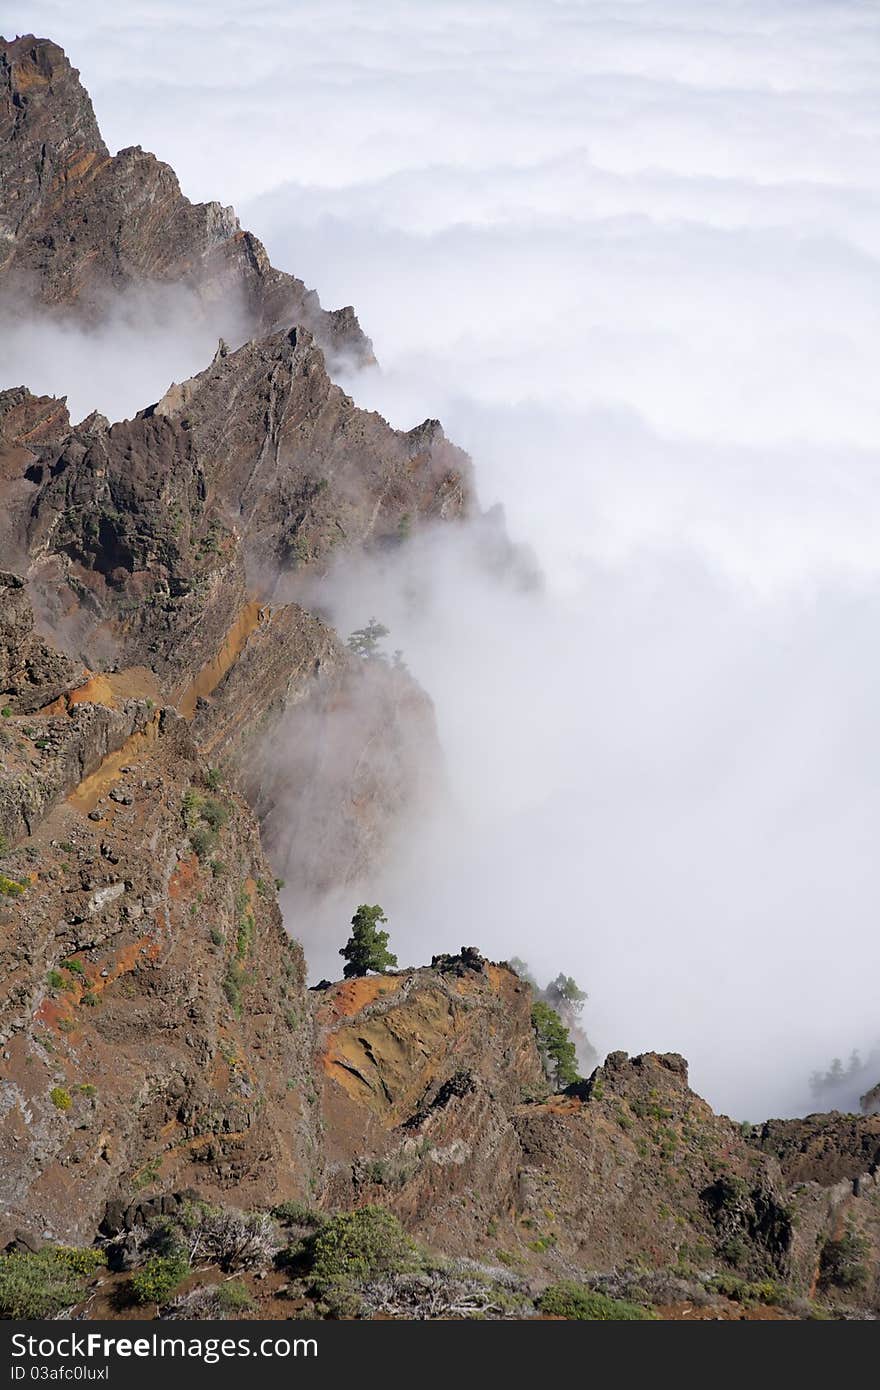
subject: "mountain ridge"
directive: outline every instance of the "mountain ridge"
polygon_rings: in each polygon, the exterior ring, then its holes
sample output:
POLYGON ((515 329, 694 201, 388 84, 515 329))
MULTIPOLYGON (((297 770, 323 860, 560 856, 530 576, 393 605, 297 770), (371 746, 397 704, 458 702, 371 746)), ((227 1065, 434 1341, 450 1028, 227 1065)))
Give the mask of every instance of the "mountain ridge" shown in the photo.
MULTIPOLYGON (((299 280, 271 268, 263 248, 218 204, 189 204, 169 167, 136 148, 109 155, 78 75, 56 44, 28 36, 0 45, 1 289, 17 307, 94 323, 119 294, 185 288, 208 315, 228 297, 233 331, 204 368, 126 421, 71 420, 63 401, 14 387, 0 391, 0 1184, 0 1243, 36 1259, 43 1244, 101 1242, 120 1280, 149 1260, 155 1224, 194 1202, 256 1211, 277 1233, 250 1290, 266 1316, 335 1311, 284 1265, 283 1226, 381 1206, 439 1257, 414 1286, 401 1269, 390 1292, 360 1289, 355 1307, 439 1317, 448 1305, 444 1288, 477 1265, 495 1315, 530 1308, 549 1284, 574 1281, 682 1316, 685 1305, 719 1315, 811 1316, 820 1304, 837 1316, 874 1317, 880 1309, 880 1117, 830 1115, 744 1127, 716 1114, 689 1088, 686 1062, 674 1054, 611 1055, 585 1080, 556 1092, 536 1044, 530 983, 471 946, 422 966, 306 989, 304 954, 281 920, 279 865, 304 903, 338 889, 355 896, 398 832, 442 786, 442 761, 429 692, 379 652, 358 653, 317 613, 277 595, 348 550, 368 560, 409 544, 411 532, 479 521, 470 462, 432 419, 405 433, 357 406, 332 379, 335 363, 373 359, 352 309, 327 313, 299 280)), ((89 1306, 113 1316, 96 1283, 89 1306)))

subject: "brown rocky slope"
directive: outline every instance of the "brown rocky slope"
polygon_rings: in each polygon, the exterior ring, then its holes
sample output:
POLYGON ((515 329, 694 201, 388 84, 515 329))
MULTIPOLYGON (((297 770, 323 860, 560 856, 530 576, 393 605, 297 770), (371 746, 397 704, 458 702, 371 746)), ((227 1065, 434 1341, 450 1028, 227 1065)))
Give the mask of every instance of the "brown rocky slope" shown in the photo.
POLYGON ((0 392, 0 492, 4 570, 0 584, 0 942, 5 968, 0 997, 4 1234, 22 1227, 77 1241, 88 1235, 103 1204, 167 1184, 216 1191, 251 1188, 252 1201, 303 1193, 319 1169, 305 1059, 311 1036, 300 951, 286 940, 254 813, 235 789, 247 792, 283 861, 304 879, 341 884, 375 860, 401 812, 412 806, 420 768, 437 764, 431 703, 404 670, 354 655, 327 624, 297 605, 270 602, 278 576, 320 564, 337 548, 400 545, 410 524, 457 519, 470 507, 469 463, 432 421, 405 435, 355 405, 330 380, 319 345, 363 357, 369 350, 351 314, 324 315, 298 282, 271 270, 259 246, 215 207, 194 208, 181 196, 171 170, 137 151, 109 158, 78 76, 54 44, 26 38, 3 46, 0 62, 3 255, 0 286, 56 312, 100 315, 119 288, 185 284, 208 303, 230 294, 246 303, 252 337, 234 352, 222 343, 212 364, 133 420, 112 425, 97 414, 75 426, 62 401, 35 397, 22 386, 0 392), (304 788, 278 782, 276 760, 262 750, 321 727, 347 709, 357 716, 358 740, 311 767, 308 804, 324 806, 323 834, 304 861, 285 833, 304 788))

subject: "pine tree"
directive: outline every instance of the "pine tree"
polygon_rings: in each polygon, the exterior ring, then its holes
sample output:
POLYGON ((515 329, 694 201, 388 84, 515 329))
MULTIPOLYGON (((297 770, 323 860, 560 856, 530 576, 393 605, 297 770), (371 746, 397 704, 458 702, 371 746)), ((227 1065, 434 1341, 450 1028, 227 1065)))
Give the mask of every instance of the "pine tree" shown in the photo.
POLYGON ((580 989, 573 977, 560 973, 547 987, 545 992, 548 1000, 553 1007, 577 1016, 581 1014, 585 1003, 588 997, 587 993, 580 989))
POLYGON ((389 634, 389 629, 377 621, 376 617, 371 617, 365 628, 354 631, 349 638, 347 644, 350 650, 365 659, 382 655, 378 650, 379 642, 389 634))
POLYGON ((378 928, 377 924, 388 920, 380 905, 360 904, 351 920, 352 934, 340 953, 347 961, 343 972, 346 979, 364 976, 371 970, 383 973, 390 968, 398 966, 397 956, 387 949, 389 933, 378 928))
POLYGON ((580 1078, 577 1067, 577 1058, 575 1046, 570 1037, 568 1030, 557 1012, 543 1000, 536 1000, 532 1009, 532 1021, 539 1049, 547 1073, 560 1089, 577 1082, 580 1078))

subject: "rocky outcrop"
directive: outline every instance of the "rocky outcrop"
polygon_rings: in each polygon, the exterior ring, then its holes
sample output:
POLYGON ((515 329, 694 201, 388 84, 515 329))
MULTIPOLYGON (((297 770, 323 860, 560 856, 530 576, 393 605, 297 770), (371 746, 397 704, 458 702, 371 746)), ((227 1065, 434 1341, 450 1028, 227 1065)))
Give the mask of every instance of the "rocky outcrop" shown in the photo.
POLYGON ((513 972, 487 962, 476 952, 466 962, 449 958, 438 967, 352 980, 314 994, 318 1047, 315 1066, 321 1080, 327 1168, 325 1200, 333 1206, 378 1201, 398 1212, 412 1228, 444 1250, 474 1253, 492 1216, 515 1199, 519 1147, 508 1117, 527 1091, 540 1086, 543 1073, 530 1025, 531 992, 513 972))
POLYGON ((101 137, 88 95, 61 48, 47 40, 26 36, 10 42, 0 40, 0 267, 5 284, 56 310, 64 308, 91 319, 102 317, 113 297, 128 289, 173 287, 190 291, 196 312, 200 309, 225 337, 242 339, 298 324, 310 330, 333 359, 345 358, 360 363, 372 360, 372 350, 350 306, 332 313, 322 309, 317 296, 294 277, 274 270, 259 240, 240 228, 233 211, 216 203, 193 204, 182 195, 174 171, 138 146, 111 155, 101 137))
POLYGON ((802 1119, 770 1120, 754 1129, 753 1142, 761 1151, 774 1154, 778 1158, 787 1181, 791 1183, 816 1182, 829 1187, 843 1179, 856 1180, 862 1175, 880 1172, 880 1114, 859 1116, 834 1112, 810 1115, 802 1119))
POLYGON ((687 1085, 687 1066, 680 1056, 648 1053, 634 1058, 614 1052, 586 1083, 540 1105, 522 1108, 513 1119, 522 1147, 521 1206, 558 1256, 584 1266, 608 1270, 637 1257, 651 1267, 676 1266, 685 1269, 733 1268, 751 1279, 786 1272, 792 1225, 777 1167, 771 1160, 757 1161, 735 1125, 714 1113, 687 1085))
POLYGON ((865 1094, 860 1097, 860 1107, 863 1113, 867 1115, 871 1115, 880 1114, 880 1081, 878 1084, 870 1088, 865 1094))
MULTIPOLYGON (((831 1169, 818 1181, 800 1182, 777 1153, 713 1110, 689 1088, 685 1060, 675 1055, 612 1053, 587 1081, 548 1097, 530 1023, 530 990, 510 971, 464 949, 460 957, 437 957, 433 968, 351 981, 316 992, 317 1064, 324 1077, 323 1110, 327 1149, 325 1201, 332 1206, 376 1201, 388 1206, 425 1240, 445 1251, 502 1263, 531 1278, 586 1278, 632 1266, 634 1261, 684 1281, 726 1277, 730 1286, 764 1283, 804 1299, 816 1290, 822 1251, 846 1229, 854 1229, 870 1250, 880 1250, 878 1188, 873 1176, 841 1185, 831 1169)), ((829 1292, 872 1307, 880 1292, 871 1278, 857 1293, 829 1292)))
POLYGON ((81 681, 84 669, 35 632, 34 614, 24 581, 18 576, 0 570, 0 704, 16 713, 30 713, 49 703, 81 681))
POLYGON ((218 357, 209 368, 134 420, 111 425, 95 416, 71 430, 65 412, 18 391, 0 396, 0 428, 6 441, 8 487, 26 489, 15 547, 28 558, 30 584, 56 631, 92 668, 112 658, 123 665, 150 664, 175 697, 220 653, 249 598, 268 597, 279 577, 328 560, 341 547, 398 546, 412 524, 460 518, 470 505, 469 462, 434 426, 403 433, 392 430, 380 416, 359 410, 328 378, 322 355, 309 334, 293 329, 218 357), (55 422, 46 439, 25 428, 40 406, 55 422))
POLYGON ((163 399, 142 414, 141 423, 165 421, 184 438, 175 447, 191 449, 202 463, 209 493, 221 499, 235 520, 251 553, 267 566, 295 568, 326 559, 338 546, 398 544, 410 527, 422 521, 457 519, 467 512, 471 498, 471 471, 468 457, 446 440, 438 421, 428 421, 408 432, 394 431, 379 414, 362 410, 329 379, 323 355, 311 334, 299 328, 245 344, 238 352, 218 352, 210 367, 184 384, 172 387, 163 399))
POLYGON ((188 1187, 207 1198, 232 1193, 247 1206, 304 1194, 319 1164, 310 1092, 302 952, 284 932, 255 822, 244 803, 227 790, 209 790, 188 727, 166 713, 152 739, 131 750, 122 768, 112 761, 51 810, 25 844, 4 859, 0 916, 4 986, 0 1015, 2 1082, 0 1089, 0 1243, 23 1228, 60 1241, 89 1242, 107 1201, 122 1203, 188 1187))
POLYGON ((7 717, 0 731, 0 743, 4 753, 0 779, 0 823, 5 844, 10 845, 33 833, 60 799, 84 788, 113 755, 121 755, 122 763, 137 749, 147 746, 157 735, 159 716, 146 701, 129 700, 114 708, 84 700, 26 722, 7 717))

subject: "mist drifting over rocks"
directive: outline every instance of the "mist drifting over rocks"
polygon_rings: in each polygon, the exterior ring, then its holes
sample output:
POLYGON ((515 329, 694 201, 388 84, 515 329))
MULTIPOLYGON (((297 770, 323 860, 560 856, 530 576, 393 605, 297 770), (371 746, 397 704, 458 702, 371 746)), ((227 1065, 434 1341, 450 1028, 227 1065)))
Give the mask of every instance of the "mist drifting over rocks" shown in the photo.
MULTIPOLYGON (((417 534, 379 563, 331 569, 311 595, 345 634, 376 613, 433 699, 445 757, 448 800, 408 831, 370 891, 387 909, 402 962, 475 940, 493 956, 523 955, 543 978, 564 967, 590 992, 586 1025, 599 1050, 657 1048, 687 1053, 695 1087, 742 1119, 810 1108, 809 1072, 877 1039, 878 761, 880 430, 876 386, 880 209, 876 177, 878 16, 859 3, 509 5, 266 5, 252 18, 230 3, 193 6, 163 64, 160 101, 142 99, 157 74, 142 58, 169 11, 155 0, 126 18, 100 3, 78 14, 48 2, 21 5, 15 22, 92 55, 88 83, 111 148, 139 141, 175 166, 187 196, 231 201, 279 266, 294 267, 330 303, 355 304, 382 367, 348 376, 345 389, 404 429, 431 415, 473 456, 483 505, 503 503, 512 537, 533 547, 544 583, 524 591, 478 562, 483 539, 417 534)), ((21 325, 2 351, 3 384, 78 391, 74 413, 128 414, 209 360, 172 312, 136 342, 128 324, 76 343, 83 387, 71 386, 61 330, 21 325)), ((348 913, 341 904, 303 929, 313 972, 332 972, 348 913)))

